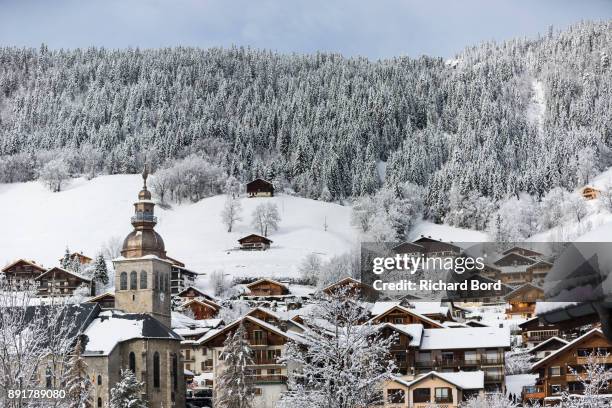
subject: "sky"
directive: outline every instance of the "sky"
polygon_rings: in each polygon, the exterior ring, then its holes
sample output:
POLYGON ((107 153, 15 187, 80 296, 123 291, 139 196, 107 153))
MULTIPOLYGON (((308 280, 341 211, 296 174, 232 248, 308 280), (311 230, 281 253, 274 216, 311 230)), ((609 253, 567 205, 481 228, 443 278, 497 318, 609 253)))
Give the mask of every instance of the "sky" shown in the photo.
POLYGON ((612 0, 0 0, 0 46, 38 46, 44 42, 51 48, 68 48, 103 46, 108 48, 186 46, 212 47, 237 45, 269 49, 284 53, 310 53, 318 51, 338 52, 347 56, 364 56, 372 59, 406 56, 416 57, 425 54, 434 56, 451 57, 465 47, 484 41, 536 36, 547 31, 551 24, 558 30, 581 20, 607 20, 612 18, 612 0))

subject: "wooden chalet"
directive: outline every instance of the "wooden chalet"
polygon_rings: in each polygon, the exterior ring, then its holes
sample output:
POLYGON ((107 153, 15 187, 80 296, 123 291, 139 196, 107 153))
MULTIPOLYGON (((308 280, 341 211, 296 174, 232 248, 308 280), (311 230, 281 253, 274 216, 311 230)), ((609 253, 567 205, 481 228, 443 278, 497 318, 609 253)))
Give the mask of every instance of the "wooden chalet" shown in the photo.
POLYGON ((274 187, 272 183, 259 178, 247 183, 246 188, 248 197, 274 197, 274 187))
POLYGON ((544 290, 538 286, 531 283, 525 283, 508 294, 504 298, 510 306, 506 311, 506 314, 509 318, 516 317, 530 318, 534 316, 535 312, 536 302, 544 299, 544 290))
POLYGON ((395 374, 400 376, 415 375, 415 352, 419 346, 423 330, 423 326, 419 324, 403 325, 397 325, 389 323, 384 323, 379 329, 381 334, 385 339, 395 335, 395 341, 390 348, 390 353, 392 358, 395 362, 396 368, 395 374))
POLYGON ((260 235, 254 234, 250 234, 238 240, 240 245, 240 249, 245 250, 266 250, 270 248, 270 244, 274 242, 267 238, 260 235))
POLYGON ((415 256, 420 256, 426 252, 425 246, 410 242, 404 242, 392 248, 392 251, 397 254, 405 254, 415 256))
MULTIPOLYGON (((597 363, 608 366, 612 365, 612 343, 605 336, 600 329, 593 329, 557 350, 534 364, 531 369, 531 373, 538 374, 538 378, 534 386, 524 387, 522 395, 524 401, 536 401, 543 405, 557 405, 563 393, 576 394, 582 394, 584 390, 579 378, 585 371, 585 366, 589 361, 589 356, 598 354, 597 363)), ((612 388, 609 383, 607 389, 602 390, 602 394, 612 394, 612 388)))
POLYGON ((248 292, 245 296, 262 297, 278 297, 285 296, 290 294, 288 287, 282 283, 271 279, 263 278, 251 283, 246 285, 248 292))
POLYGON ((561 337, 564 333, 559 325, 548 323, 538 317, 534 317, 518 325, 521 330, 522 343, 529 347, 533 347, 553 337, 561 337))
POLYGON ((37 277, 46 272, 46 269, 34 262, 23 259, 19 259, 4 267, 1 271, 4 275, 5 279, 12 284, 19 286, 29 283, 33 283, 37 277))
POLYGON ((203 320, 212 319, 216 317, 218 313, 221 308, 221 306, 211 301, 207 300, 203 298, 194 298, 184 303, 181 307, 184 312, 190 310, 193 314, 195 320, 203 320))
POLYGON ((597 189, 593 187, 589 186, 585 186, 581 191, 581 194, 585 200, 592 200, 598 198, 601 192, 597 189))
MULTIPOLYGON (((184 352, 188 349, 192 350, 191 355, 204 359, 202 363, 207 369, 213 373, 212 379, 218 378, 224 366, 223 353, 224 343, 228 336, 233 334, 239 325, 243 325, 246 332, 245 338, 253 350, 253 365, 248 368, 252 374, 247 380, 251 382, 255 390, 255 403, 259 406, 274 406, 281 393, 287 390, 287 365, 278 359, 285 353, 287 341, 300 342, 301 338, 297 334, 290 331, 284 331, 274 325, 261 320, 251 315, 247 315, 222 329, 211 332, 204 336, 193 345, 183 345, 184 352)), ((185 365, 189 364, 189 360, 185 359, 185 365)))
POLYGON ((432 319, 420 314, 400 305, 395 305, 390 307, 385 311, 372 317, 369 322, 373 324, 388 323, 405 325, 410 324, 421 324, 426 328, 443 328, 442 324, 432 319))
POLYGON ((340 291, 346 290, 348 296, 359 296, 364 299, 370 301, 375 301, 379 296, 379 292, 371 286, 351 277, 347 277, 322 289, 322 292, 328 295, 331 295, 340 291))
POLYGON ((91 298, 86 303, 95 303, 100 305, 101 309, 115 309, 115 297, 114 292, 107 292, 91 298))
POLYGON ((42 274, 35 279, 38 284, 37 296, 41 297, 64 296, 72 296, 75 290, 83 286, 88 287, 92 292, 94 288, 91 280, 79 274, 57 267, 53 267, 42 274))
MULTIPOLYGON (((246 316, 251 316, 256 318, 260 320, 276 326, 281 326, 283 319, 279 315, 272 311, 261 307, 256 307, 247 313, 246 316)), ((297 323, 304 323, 302 321, 297 323)))
POLYGON ((547 274, 552 269, 552 264, 544 260, 525 255, 518 252, 509 252, 494 262, 489 268, 493 271, 493 275, 486 275, 497 279, 508 285, 521 285, 530 282, 538 284, 542 283, 547 274))

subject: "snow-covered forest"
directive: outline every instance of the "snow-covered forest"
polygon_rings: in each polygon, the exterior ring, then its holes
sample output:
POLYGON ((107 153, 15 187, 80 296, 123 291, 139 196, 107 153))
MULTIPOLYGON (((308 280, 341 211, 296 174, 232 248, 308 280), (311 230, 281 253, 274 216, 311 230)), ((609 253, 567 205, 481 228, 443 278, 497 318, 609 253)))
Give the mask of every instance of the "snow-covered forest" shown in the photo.
MULTIPOLYGON (((448 61, 436 57, 398 58, 376 61, 333 54, 285 55, 263 50, 178 48, 149 50, 112 50, 97 48, 66 50, 0 48, 0 183, 42 179, 53 189, 61 190, 61 174, 138 173, 146 159, 157 170, 200 160, 207 164, 205 176, 224 177, 229 174, 244 182, 260 175, 305 197, 334 201, 376 193, 381 187, 392 189, 405 183, 424 190, 424 214, 439 222, 478 201, 483 205, 526 192, 538 200, 556 186, 569 190, 588 182, 590 177, 609 165, 612 130, 612 78, 609 57, 612 52, 612 22, 578 24, 563 32, 551 30, 541 37, 475 45, 448 61)), ((222 183, 209 179, 206 190, 221 190, 222 183)))

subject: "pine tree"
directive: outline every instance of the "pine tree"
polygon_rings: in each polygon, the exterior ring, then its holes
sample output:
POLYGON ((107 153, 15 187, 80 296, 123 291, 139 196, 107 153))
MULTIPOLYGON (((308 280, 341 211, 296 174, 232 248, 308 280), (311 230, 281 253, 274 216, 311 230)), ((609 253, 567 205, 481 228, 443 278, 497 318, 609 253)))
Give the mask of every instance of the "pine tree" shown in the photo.
POLYGON ((67 246, 63 257, 60 263, 61 267, 66 270, 68 270, 70 267, 72 261, 71 260, 71 256, 70 251, 68 246, 67 246))
POLYGON ((93 407, 90 394, 92 385, 87 373, 87 365, 82 356, 82 345, 80 337, 75 346, 73 354, 68 361, 66 373, 66 384, 68 401, 68 408, 89 408, 93 407))
POLYGON ((108 270, 106 262, 102 253, 99 253, 96 257, 94 264, 92 278, 93 281, 100 284, 99 288, 105 287, 109 282, 108 270))
POLYGON ((110 408, 148 408, 148 404, 142 400, 141 395, 142 388, 144 384, 142 382, 138 382, 133 372, 129 369, 122 369, 121 374, 120 381, 116 383, 112 389, 111 388, 110 408))
POLYGON ((223 359, 223 365, 215 387, 215 407, 222 408, 249 408, 253 407, 254 390, 250 371, 248 366, 253 364, 253 352, 249 344, 245 338, 246 332, 244 325, 241 323, 235 332, 226 339, 222 353, 223 359))

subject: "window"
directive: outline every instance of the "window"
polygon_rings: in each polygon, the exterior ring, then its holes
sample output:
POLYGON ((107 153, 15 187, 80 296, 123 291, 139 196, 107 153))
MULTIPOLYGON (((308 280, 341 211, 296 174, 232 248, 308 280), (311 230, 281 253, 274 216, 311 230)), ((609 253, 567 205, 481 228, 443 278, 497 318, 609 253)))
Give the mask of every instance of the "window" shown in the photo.
POLYGON ((262 388, 255 388, 254 391, 254 395, 258 396, 262 395, 262 388))
POLYGON ((413 391, 413 399, 415 403, 427 403, 431 401, 431 393, 429 388, 418 388, 413 391))
POLYGON ((137 288, 137 272, 133 271, 130 274, 130 290, 136 290, 137 288))
POLYGON ((53 377, 52 372, 50 367, 47 367, 46 372, 46 388, 52 388, 53 384, 52 383, 53 377))
POLYGON ((452 395, 451 390, 452 389, 444 387, 446 388, 435 388, 435 401, 438 403, 448 403, 452 402, 452 395))
POLYGON ((556 394, 560 394, 561 392, 561 385, 557 384, 553 384, 555 385, 551 385, 551 394, 555 395, 556 394))
POLYGON ((387 402, 391 404, 401 404, 405 403, 405 391, 402 389, 388 389, 387 392, 387 402))
POLYGON ((141 271, 140 276, 140 289, 147 289, 147 272, 145 271, 141 271))
POLYGON ((153 285, 155 290, 157 290, 159 286, 158 283, 158 274, 155 270, 153 273, 153 285))
POLYGON ((153 358, 153 384, 154 388, 160 388, 160 356, 158 352, 155 352, 153 358))
POLYGON ((187 349, 185 351, 185 356, 186 360, 190 360, 191 358, 191 350, 187 349))
POLYGON ((120 276, 120 290, 127 290, 127 274, 126 272, 122 272, 120 276))
POLYGON ((549 376, 553 377, 554 376, 560 376, 561 374, 561 368, 558 366, 554 366, 556 367, 550 367, 549 370, 549 376))
POLYGON ((259 330, 254 330, 253 332, 253 336, 254 344, 261 344, 263 340, 263 331, 259 330))
POLYGON ((464 360, 465 358, 466 363, 471 364, 469 363, 473 364, 477 362, 477 355, 476 351, 466 351, 464 355, 464 360))
POLYGON ((102 398, 98 398, 97 401, 97 407, 100 408, 102 407, 102 398))
POLYGON ((130 352, 129 355, 129 369, 134 373, 136 373, 136 360, 134 352, 130 352))
POLYGON ((394 323, 397 324, 402 324, 404 319, 401 317, 397 317, 395 318, 394 319, 394 323))
POLYGON ((97 377, 97 385, 102 385, 102 377, 103 376, 99 375, 97 377))

